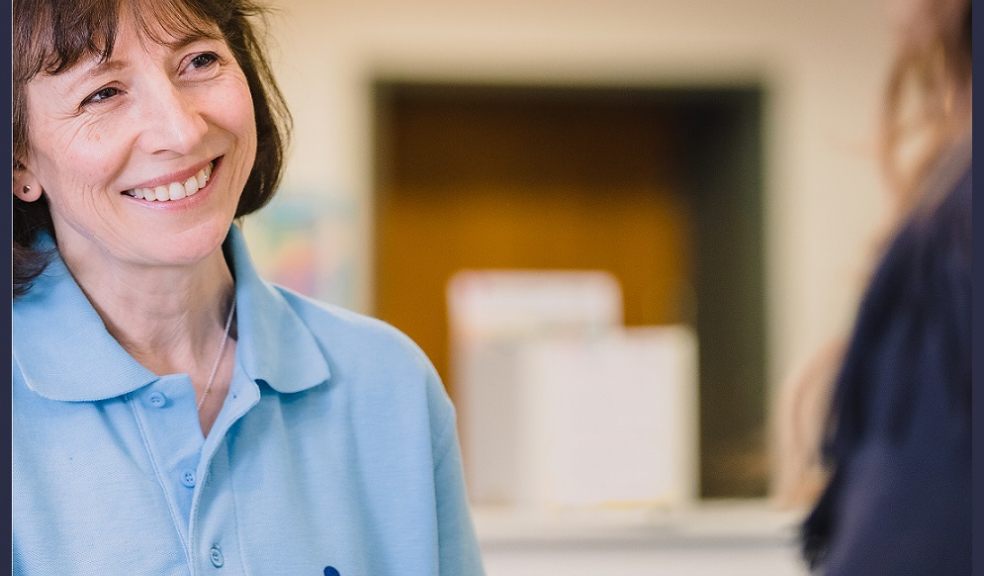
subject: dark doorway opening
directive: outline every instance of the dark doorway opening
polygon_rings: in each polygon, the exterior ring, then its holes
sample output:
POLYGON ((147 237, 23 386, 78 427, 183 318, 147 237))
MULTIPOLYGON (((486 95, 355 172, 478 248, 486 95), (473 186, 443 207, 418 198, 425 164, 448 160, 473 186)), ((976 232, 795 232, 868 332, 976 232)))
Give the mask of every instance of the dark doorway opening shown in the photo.
POLYGON ((374 313, 412 336, 431 357, 454 397, 454 384, 449 373, 445 289, 452 274, 461 269, 500 268, 604 269, 614 274, 623 286, 626 325, 685 323, 695 327, 699 344, 700 493, 704 498, 765 496, 768 484, 763 234, 762 91, 758 86, 726 87, 614 88, 504 86, 383 82, 375 84, 374 313))

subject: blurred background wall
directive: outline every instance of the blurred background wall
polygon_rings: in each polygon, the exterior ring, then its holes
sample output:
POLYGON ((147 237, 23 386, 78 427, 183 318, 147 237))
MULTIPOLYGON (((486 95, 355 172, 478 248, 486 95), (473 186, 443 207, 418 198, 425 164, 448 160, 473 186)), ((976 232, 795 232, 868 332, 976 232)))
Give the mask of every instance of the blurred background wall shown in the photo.
MULTIPOLYGON (((880 3, 840 0, 793 2, 782 0, 500 0, 495 2, 459 0, 279 0, 270 22, 274 68, 296 121, 291 158, 280 198, 246 227, 260 264, 277 280, 322 299, 387 319, 414 336, 414 328, 381 314, 380 243, 388 241, 378 226, 387 216, 381 205, 393 166, 385 163, 395 135, 379 130, 392 124, 393 101, 415 107, 413 96, 429 86, 468 104, 466 88, 480 87, 478 99, 510 86, 528 95, 570 90, 607 95, 641 94, 639 108, 654 114, 653 125, 677 117, 671 105, 652 113, 653 97, 681 90, 754 96, 751 120, 757 153, 750 166, 756 212, 747 218, 758 230, 754 268, 761 271, 757 292, 744 301, 761 300, 761 325, 745 336, 759 341, 761 407, 752 414, 767 429, 781 386, 825 341, 846 328, 869 262, 872 236, 886 214, 874 154, 878 106, 891 47, 880 3)), ((629 146, 666 147, 689 132, 678 125, 652 144, 622 128, 629 146)), ((637 323, 688 322, 687 310, 655 311, 637 323)), ((761 483, 729 493, 726 485, 716 495, 765 495, 761 483)), ((700 203, 689 205, 684 230, 699 218, 700 203)), ((705 122, 704 138, 714 141, 714 122, 705 122)), ((712 162, 696 168, 697 175, 716 172, 712 162)), ((731 156, 733 174, 742 175, 740 159, 731 156)), ((441 369, 444 351, 428 351, 441 369)), ((670 245, 680 240, 671 233, 660 241, 670 245)), ((422 159, 401 159, 412 167, 422 159)))
MULTIPOLYGON (((774 423, 782 389, 824 343, 846 330, 873 253, 872 239, 889 214, 874 157, 881 92, 892 46, 881 3, 852 1, 724 0, 278 0, 270 22, 274 68, 296 121, 288 172, 279 197, 244 227, 260 266, 275 280, 312 296, 386 319, 416 338, 441 372, 461 415, 466 466, 474 465, 469 423, 478 422, 452 368, 446 298, 450 277, 461 268, 554 268, 604 271, 620 282, 626 326, 681 326, 696 332, 700 406, 680 419, 675 433, 696 433, 669 446, 699 446, 700 466, 684 491, 702 497, 704 505, 689 513, 650 515, 651 507, 622 509, 628 516, 580 515, 533 519, 479 507, 476 516, 490 574, 705 574, 799 574, 792 529, 796 516, 774 516, 761 505, 716 508, 716 498, 767 498, 775 472, 774 423)), ((490 462, 524 444, 523 428, 496 420, 510 409, 499 406, 492 437, 516 436, 490 462)), ((626 465, 613 474, 647 476, 635 452, 607 454, 603 445, 597 454, 626 465)), ((637 417, 641 427, 674 411, 674 405, 627 413, 631 398, 610 419, 637 417)), ((569 367, 580 366, 579 347, 539 349, 539 367, 561 357, 569 367)), ((652 354, 631 355, 643 330, 637 342, 606 358, 646 366, 652 354)), ((574 467, 589 445, 566 437, 574 467)), ((605 402, 586 382, 586 402, 605 402)), ((588 421, 584 430, 603 431, 606 423, 588 421)), ((479 367, 477 374, 494 379, 504 374, 479 367)), ((470 486, 482 488, 469 468, 470 486)))

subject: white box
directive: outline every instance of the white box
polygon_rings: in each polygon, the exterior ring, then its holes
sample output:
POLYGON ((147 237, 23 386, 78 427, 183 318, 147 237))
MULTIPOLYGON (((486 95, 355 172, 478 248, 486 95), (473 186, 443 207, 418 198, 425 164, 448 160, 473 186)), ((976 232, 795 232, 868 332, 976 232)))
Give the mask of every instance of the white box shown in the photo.
POLYGON ((525 447, 529 441, 527 425, 535 417, 526 399, 529 389, 518 370, 520 353, 528 343, 542 338, 562 335, 582 337, 610 333, 622 323, 622 297, 617 280, 607 272, 585 271, 501 271, 468 271, 457 274, 448 285, 452 375, 454 379, 466 476, 471 497, 476 502, 491 504, 511 504, 530 499, 529 469, 525 462, 525 447))
POLYGON ((698 493, 697 344, 693 330, 683 325, 624 329, 621 325, 621 292, 614 278, 603 272, 466 272, 455 277, 449 288, 453 370, 466 475, 472 500, 477 504, 514 506, 529 509, 620 507, 672 507, 692 502, 698 493))
POLYGON ((522 416, 528 421, 518 425, 524 437, 517 447, 523 454, 524 504, 549 508, 680 506, 696 498, 698 482, 697 407, 697 353, 694 332, 685 326, 630 329, 598 338, 547 339, 529 343, 522 351, 516 373, 524 391, 522 416))

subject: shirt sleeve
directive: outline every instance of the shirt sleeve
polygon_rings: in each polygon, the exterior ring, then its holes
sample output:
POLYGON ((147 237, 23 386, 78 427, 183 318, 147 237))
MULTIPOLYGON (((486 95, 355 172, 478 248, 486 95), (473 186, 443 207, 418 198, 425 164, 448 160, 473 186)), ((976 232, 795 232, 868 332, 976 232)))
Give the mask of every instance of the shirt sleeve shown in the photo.
POLYGON ((482 564, 480 551, 470 513, 459 442, 457 435, 455 411, 435 374, 434 378, 448 405, 448 414, 435 441, 435 456, 434 465, 439 547, 439 570, 441 576, 484 576, 485 572, 482 564))

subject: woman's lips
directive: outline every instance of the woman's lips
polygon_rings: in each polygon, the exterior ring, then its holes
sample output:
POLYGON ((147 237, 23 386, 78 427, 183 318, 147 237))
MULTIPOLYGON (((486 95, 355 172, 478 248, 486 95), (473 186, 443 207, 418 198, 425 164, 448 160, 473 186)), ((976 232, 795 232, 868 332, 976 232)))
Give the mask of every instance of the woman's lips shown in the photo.
POLYGON ((218 160, 214 160, 206 165, 195 174, 182 181, 176 181, 151 187, 135 188, 123 193, 134 198, 154 202, 165 202, 181 200, 194 195, 207 186, 218 160))

